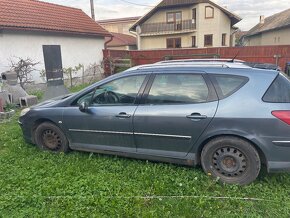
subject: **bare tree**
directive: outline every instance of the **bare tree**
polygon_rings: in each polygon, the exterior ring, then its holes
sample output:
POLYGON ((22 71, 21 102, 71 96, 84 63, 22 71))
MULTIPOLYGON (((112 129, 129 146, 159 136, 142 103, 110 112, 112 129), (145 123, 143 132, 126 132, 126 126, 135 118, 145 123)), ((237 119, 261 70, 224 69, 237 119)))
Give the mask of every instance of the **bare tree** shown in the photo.
POLYGON ((24 84, 28 83, 30 81, 32 77, 31 73, 37 69, 33 68, 38 64, 39 64, 39 62, 35 62, 29 58, 24 59, 19 57, 17 59, 19 60, 15 61, 10 60, 11 64, 11 69, 16 73, 20 83, 20 85, 24 90, 24 84))

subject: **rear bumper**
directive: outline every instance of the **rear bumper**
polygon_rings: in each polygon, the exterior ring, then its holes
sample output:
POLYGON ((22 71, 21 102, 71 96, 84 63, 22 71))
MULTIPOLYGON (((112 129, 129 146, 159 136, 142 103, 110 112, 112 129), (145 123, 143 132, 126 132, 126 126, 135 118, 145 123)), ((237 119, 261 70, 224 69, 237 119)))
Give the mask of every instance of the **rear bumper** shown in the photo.
POLYGON ((261 150, 262 150, 266 157, 267 169, 268 173, 285 172, 290 172, 290 137, 274 137, 276 138, 270 137, 262 137, 263 141, 262 144, 263 146, 261 150))

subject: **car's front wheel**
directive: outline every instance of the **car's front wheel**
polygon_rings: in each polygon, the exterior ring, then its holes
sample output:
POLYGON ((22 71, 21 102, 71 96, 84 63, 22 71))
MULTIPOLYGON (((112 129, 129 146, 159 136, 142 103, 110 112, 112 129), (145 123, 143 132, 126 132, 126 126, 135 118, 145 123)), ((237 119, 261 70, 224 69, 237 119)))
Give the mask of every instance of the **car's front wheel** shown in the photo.
POLYGON ((207 174, 211 175, 216 178, 219 178, 221 182, 232 184, 236 184, 245 185, 250 183, 256 179, 260 171, 261 165, 260 159, 258 153, 251 143, 236 137, 232 137, 226 136, 224 137, 219 137, 212 140, 206 144, 202 151, 201 158, 201 162, 203 169, 207 174))
POLYGON ((66 137, 60 128, 53 124, 49 122, 44 122, 37 127, 35 131, 35 141, 39 148, 43 149, 44 150, 48 150, 56 152, 65 152, 65 153, 69 151, 69 145, 68 141, 66 137))

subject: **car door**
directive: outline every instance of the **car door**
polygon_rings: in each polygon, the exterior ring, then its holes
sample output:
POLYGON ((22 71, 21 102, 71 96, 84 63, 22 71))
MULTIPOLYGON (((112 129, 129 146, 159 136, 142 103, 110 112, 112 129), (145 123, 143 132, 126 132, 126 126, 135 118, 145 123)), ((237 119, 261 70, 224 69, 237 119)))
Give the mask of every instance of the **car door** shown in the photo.
POLYGON ((69 135, 70 146, 74 149, 83 150, 108 150, 117 151, 136 152, 136 148, 133 137, 133 115, 137 107, 136 100, 139 92, 146 84, 146 75, 133 75, 114 80, 98 87, 92 90, 75 100, 72 106, 64 109, 63 118, 64 125, 69 135), (84 102, 89 105, 85 112, 81 112, 77 107, 84 102))
POLYGON ((172 157, 182 157, 186 156, 197 140, 209 124, 216 112, 218 103, 215 91, 213 90, 212 85, 206 78, 206 75, 201 73, 181 72, 168 72, 166 73, 156 73, 155 78, 151 81, 152 85, 148 87, 144 95, 144 103, 139 105, 134 115, 134 135, 138 153, 161 156, 172 157))

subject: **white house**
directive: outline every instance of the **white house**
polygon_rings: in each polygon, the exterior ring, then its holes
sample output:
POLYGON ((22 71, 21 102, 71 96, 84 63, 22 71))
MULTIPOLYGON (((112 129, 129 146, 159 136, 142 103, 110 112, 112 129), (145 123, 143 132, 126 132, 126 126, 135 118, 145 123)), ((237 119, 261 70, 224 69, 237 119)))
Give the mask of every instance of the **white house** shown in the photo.
POLYGON ((33 0, 0 0, 0 73, 10 69, 11 61, 21 58, 29 58, 35 62, 40 62, 36 67, 38 71, 33 72, 33 81, 38 82, 44 81, 40 77, 40 71, 45 69, 44 60, 44 53, 45 47, 54 46, 57 50, 62 60, 62 68, 74 67, 81 64, 86 68, 92 64, 100 64, 103 57, 102 49, 104 49, 105 37, 111 34, 100 26, 81 10, 74 8, 33 0))

